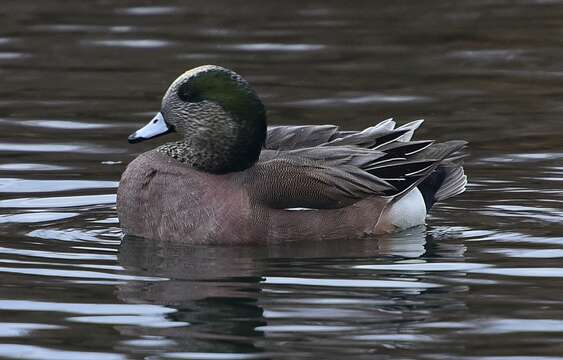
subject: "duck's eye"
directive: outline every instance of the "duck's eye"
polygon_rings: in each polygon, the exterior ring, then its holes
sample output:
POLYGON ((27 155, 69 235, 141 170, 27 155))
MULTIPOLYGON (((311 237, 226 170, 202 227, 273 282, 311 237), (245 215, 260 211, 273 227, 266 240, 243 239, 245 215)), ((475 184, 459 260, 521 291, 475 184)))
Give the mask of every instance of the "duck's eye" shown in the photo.
POLYGON ((191 86, 190 82, 186 82, 179 86, 177 93, 180 99, 185 102, 200 102, 204 100, 200 93, 192 86, 191 86))

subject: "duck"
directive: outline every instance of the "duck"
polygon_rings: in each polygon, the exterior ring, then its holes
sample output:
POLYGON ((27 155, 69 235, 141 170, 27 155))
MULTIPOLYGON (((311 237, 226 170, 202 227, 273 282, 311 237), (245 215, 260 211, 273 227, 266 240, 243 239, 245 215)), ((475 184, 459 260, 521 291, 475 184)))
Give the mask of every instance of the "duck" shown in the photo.
POLYGON ((432 140, 413 140, 414 133, 424 121, 417 120, 398 126, 391 118, 359 131, 342 130, 336 125, 307 125, 267 126, 265 106, 247 80, 230 69, 215 65, 205 65, 188 70, 173 81, 163 96, 160 111, 144 126, 127 137, 130 143, 136 143, 172 133, 179 135, 178 139, 141 154, 128 164, 118 185, 116 209, 124 235, 191 245, 235 245, 298 241, 318 241, 373 237, 425 224, 427 215, 434 204, 465 192, 467 181, 463 166, 467 141, 453 140, 440 143, 432 140))

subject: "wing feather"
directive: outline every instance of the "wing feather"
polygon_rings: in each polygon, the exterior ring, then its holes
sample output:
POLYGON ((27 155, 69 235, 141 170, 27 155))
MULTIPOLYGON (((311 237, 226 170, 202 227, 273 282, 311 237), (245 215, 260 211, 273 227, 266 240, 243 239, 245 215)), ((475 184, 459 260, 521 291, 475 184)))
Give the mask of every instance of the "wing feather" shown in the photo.
MULTIPOLYGON (((397 127, 392 118, 360 131, 339 131, 338 127, 332 125, 310 126, 279 126, 268 128, 268 139, 259 161, 254 168, 254 177, 250 181, 255 182, 256 198, 272 207, 279 208, 301 207, 318 209, 343 207, 370 196, 388 196, 393 202, 423 182, 439 169, 443 172, 445 164, 453 163, 465 156, 462 151, 467 143, 459 140, 437 143, 431 140, 412 141, 413 134, 424 121, 418 120, 397 127)), ((449 170, 447 180, 432 193, 434 201, 453 196, 463 191, 467 181, 460 164, 455 169, 449 170)))

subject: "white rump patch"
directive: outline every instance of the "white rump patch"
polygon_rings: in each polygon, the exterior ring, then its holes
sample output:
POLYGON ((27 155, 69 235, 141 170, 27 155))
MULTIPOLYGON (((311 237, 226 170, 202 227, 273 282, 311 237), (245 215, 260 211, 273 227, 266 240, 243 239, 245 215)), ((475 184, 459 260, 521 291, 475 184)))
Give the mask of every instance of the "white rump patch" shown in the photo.
POLYGON ((387 217, 391 223, 398 228, 404 229, 424 224, 427 213, 425 203, 421 193, 418 188, 415 187, 399 200, 391 205, 387 212, 387 217))

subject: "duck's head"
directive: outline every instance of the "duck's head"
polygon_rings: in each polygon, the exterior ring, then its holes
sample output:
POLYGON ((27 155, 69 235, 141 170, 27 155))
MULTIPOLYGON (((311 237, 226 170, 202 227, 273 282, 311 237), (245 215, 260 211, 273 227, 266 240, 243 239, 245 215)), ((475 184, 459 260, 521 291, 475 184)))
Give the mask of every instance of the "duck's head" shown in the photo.
POLYGON ((247 81, 231 70, 213 65, 205 65, 190 70, 181 75, 170 85, 163 98, 160 112, 144 127, 130 135, 128 139, 131 144, 146 140, 175 131, 183 136, 185 146, 189 147, 191 152, 201 154, 212 161, 224 163, 213 167, 224 167, 214 172, 225 172, 242 170, 250 166, 257 160, 266 136, 266 119, 264 106, 247 81))

